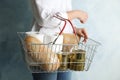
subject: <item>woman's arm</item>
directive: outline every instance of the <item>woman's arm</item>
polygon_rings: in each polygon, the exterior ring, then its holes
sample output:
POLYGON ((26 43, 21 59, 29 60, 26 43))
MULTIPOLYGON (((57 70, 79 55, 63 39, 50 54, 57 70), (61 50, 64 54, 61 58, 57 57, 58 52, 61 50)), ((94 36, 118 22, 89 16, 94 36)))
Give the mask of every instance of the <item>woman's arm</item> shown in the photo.
MULTIPOLYGON (((69 11, 67 12, 68 16, 68 19, 71 20, 75 19, 79 19, 81 23, 85 23, 87 20, 88 16, 86 12, 79 10, 71 10, 73 11, 69 11)), ((74 27, 76 31, 77 35, 84 38, 83 42, 86 42, 88 38, 88 36, 87 32, 85 28, 78 28, 74 27)))
POLYGON ((73 11, 69 11, 67 12, 68 16, 68 19, 71 20, 75 19, 79 19, 81 23, 85 23, 88 17, 88 14, 85 12, 81 10, 71 10, 73 11))

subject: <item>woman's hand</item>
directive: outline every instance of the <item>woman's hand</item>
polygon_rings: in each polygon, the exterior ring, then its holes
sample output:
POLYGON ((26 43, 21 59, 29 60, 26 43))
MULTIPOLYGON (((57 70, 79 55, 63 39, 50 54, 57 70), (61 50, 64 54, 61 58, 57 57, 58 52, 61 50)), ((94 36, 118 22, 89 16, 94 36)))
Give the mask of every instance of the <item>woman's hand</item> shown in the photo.
POLYGON ((79 10, 79 14, 78 19, 79 19, 81 23, 85 23, 86 22, 88 18, 88 14, 85 12, 81 10, 79 10))
MULTIPOLYGON (((81 10, 71 10, 73 11, 69 11, 67 12, 68 16, 68 19, 71 20, 75 19, 79 19, 81 23, 85 23, 86 22, 88 18, 88 14, 85 12, 81 10)), ((86 28, 77 28, 75 27, 76 32, 79 37, 83 37, 84 38, 83 42, 86 42, 88 38, 88 35, 85 29, 86 28)))
POLYGON ((88 35, 85 28, 77 28, 75 27, 76 32, 79 37, 83 37, 84 38, 83 42, 86 42, 88 38, 88 35))

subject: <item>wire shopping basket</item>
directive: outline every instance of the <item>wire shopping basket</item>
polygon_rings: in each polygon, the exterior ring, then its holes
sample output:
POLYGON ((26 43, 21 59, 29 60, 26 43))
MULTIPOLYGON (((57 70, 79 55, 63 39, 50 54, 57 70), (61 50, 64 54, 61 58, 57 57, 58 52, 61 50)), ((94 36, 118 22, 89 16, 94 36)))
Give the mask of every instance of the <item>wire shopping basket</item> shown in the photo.
MULTIPOLYGON (((27 38, 26 32, 18 32, 18 35, 20 40, 20 44, 24 54, 24 58, 26 63, 27 63, 29 70, 33 73, 56 72, 74 71, 88 71, 89 69, 97 49, 97 48, 100 44, 101 43, 94 41, 96 40, 88 39, 86 43, 83 43, 82 40, 80 40, 79 45, 73 44, 46 44, 35 42, 37 43, 32 43, 26 44, 26 36, 27 38)), ((31 39, 27 40, 30 41, 30 40, 31 39)))

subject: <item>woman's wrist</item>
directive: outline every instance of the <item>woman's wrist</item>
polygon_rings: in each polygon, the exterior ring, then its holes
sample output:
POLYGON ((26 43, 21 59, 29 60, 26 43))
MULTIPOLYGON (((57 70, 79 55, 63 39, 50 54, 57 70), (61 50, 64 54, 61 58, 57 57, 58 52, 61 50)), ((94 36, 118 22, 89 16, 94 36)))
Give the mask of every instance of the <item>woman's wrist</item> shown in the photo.
POLYGON ((69 11, 67 12, 68 16, 68 19, 71 20, 76 19, 80 19, 80 10, 71 10, 73 11, 69 11))

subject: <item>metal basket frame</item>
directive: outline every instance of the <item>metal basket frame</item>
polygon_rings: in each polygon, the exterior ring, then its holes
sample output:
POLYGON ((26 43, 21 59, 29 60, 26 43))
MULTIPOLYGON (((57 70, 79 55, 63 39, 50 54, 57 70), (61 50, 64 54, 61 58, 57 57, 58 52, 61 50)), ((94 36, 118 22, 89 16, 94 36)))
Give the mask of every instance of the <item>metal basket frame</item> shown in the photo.
MULTIPOLYGON (((86 43, 83 43, 81 38, 81 41, 80 39, 79 45, 73 44, 31 44, 29 45, 35 46, 39 46, 43 45, 49 47, 51 47, 52 50, 53 45, 55 48, 55 46, 59 47, 57 46, 68 46, 68 47, 72 46, 72 50, 75 50, 76 48, 77 46, 77 48, 85 51, 85 61, 81 62, 83 61, 79 62, 67 62, 67 64, 75 64, 79 63, 83 64, 84 62, 84 69, 82 70, 78 70, 79 71, 88 71, 92 62, 97 49, 100 44, 100 43, 94 40, 89 38, 86 43)), ((43 63, 32 61, 31 60, 29 55, 27 54, 31 52, 28 52, 26 47, 25 44, 24 40, 26 36, 26 32, 17 32, 18 36, 19 36, 21 48, 23 51, 24 55, 24 59, 28 66, 29 70, 33 73, 42 73, 51 72, 49 71, 45 71, 40 69, 42 68, 38 67, 38 64, 53 64, 51 63, 43 63)), ((71 70, 73 69, 68 68, 65 70, 57 70, 52 72, 59 72, 74 71, 78 71, 76 70, 71 70)), ((61 52, 65 54, 63 55, 69 55, 69 54, 74 52, 70 51, 62 51, 61 52)), ((59 63, 62 64, 64 64, 64 62, 59 63)))

